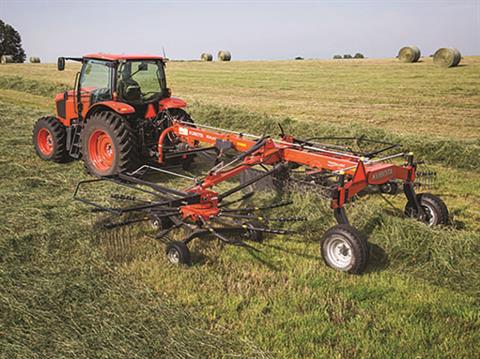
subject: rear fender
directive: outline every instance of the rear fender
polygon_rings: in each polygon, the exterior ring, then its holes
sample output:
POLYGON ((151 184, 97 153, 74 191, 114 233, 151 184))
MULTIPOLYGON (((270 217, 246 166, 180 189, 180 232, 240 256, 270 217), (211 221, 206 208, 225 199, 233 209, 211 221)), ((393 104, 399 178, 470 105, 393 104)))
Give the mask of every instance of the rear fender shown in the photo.
POLYGON ((167 109, 179 108, 183 108, 187 106, 187 103, 183 100, 179 98, 173 97, 167 97, 169 98, 165 98, 160 101, 159 102, 159 110, 161 111, 167 109))
POLYGON ((91 116, 96 112, 103 110, 110 110, 115 112, 121 115, 126 115, 130 114, 135 113, 135 108, 128 104, 120 102, 112 101, 102 101, 104 102, 99 102, 90 107, 85 117, 87 120, 91 116))

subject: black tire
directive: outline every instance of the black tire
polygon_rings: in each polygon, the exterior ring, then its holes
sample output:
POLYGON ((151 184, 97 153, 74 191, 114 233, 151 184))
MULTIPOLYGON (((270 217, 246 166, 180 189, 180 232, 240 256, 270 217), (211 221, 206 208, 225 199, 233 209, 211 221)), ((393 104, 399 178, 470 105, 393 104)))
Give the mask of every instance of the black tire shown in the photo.
POLYGON ((445 203, 439 197, 429 193, 422 193, 417 195, 417 200, 424 210, 426 214, 426 218, 420 218, 418 214, 416 209, 408 202, 405 208, 405 214, 409 217, 415 218, 429 226, 444 225, 448 224, 449 220, 449 214, 448 209, 445 203))
POLYGON ((99 177, 134 171, 141 165, 136 137, 129 123, 121 116, 113 112, 107 111, 96 112, 91 118, 89 118, 81 134, 81 150, 86 170, 91 174, 99 177), (98 132, 107 134, 111 140, 110 152, 111 156, 109 161, 102 162, 94 159, 97 155, 92 150, 90 144, 96 142, 94 138, 98 132))
POLYGON ((386 194, 391 195, 395 195, 398 193, 399 189, 399 187, 397 183, 395 182, 389 181, 391 182, 388 182, 379 186, 380 190, 380 192, 386 194))
POLYGON ((169 242, 166 248, 166 252, 167 258, 169 262, 176 265, 180 264, 189 265, 191 264, 191 258, 190 251, 185 243, 180 241, 173 241, 169 242))
POLYGON ((322 256, 326 264, 331 268, 353 274, 359 274, 363 273, 368 263, 369 251, 367 238, 355 228, 346 224, 340 224, 332 227, 324 234, 321 243, 321 250, 322 256))
POLYGON ((151 227, 156 230, 164 230, 169 228, 173 226, 174 224, 172 220, 170 218, 166 217, 158 217, 154 215, 152 215, 150 221, 151 227))
POLYGON ((255 242, 261 243, 264 239, 264 232, 259 231, 252 229, 255 228, 262 228, 265 226, 260 222, 255 221, 251 221, 245 224, 246 225, 248 229, 245 234, 247 238, 255 242))
POLYGON ((168 109, 166 110, 172 118, 183 122, 193 123, 193 121, 191 117, 185 110, 178 108, 174 108, 172 109, 168 109))
POLYGON ((66 146, 66 128, 58 119, 52 116, 42 117, 34 124, 32 140, 35 150, 38 156, 44 160, 55 161, 53 162, 62 163, 72 160, 67 151, 66 146), (42 143, 43 133, 49 138, 44 140, 48 142, 48 151, 42 143))

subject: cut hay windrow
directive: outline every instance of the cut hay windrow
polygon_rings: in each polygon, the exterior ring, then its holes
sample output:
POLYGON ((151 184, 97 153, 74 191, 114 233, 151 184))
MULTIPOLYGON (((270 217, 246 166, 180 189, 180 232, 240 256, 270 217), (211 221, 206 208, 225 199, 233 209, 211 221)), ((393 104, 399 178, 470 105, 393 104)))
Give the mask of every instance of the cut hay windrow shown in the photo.
POLYGON ((434 64, 440 67, 455 67, 460 63, 461 59, 461 54, 458 49, 454 48, 439 48, 433 56, 433 60, 434 64))
POLYGON ((222 50, 218 52, 217 57, 219 61, 231 61, 231 52, 222 50))
POLYGON ((398 57, 401 62, 408 63, 414 63, 418 61, 420 59, 421 55, 420 49, 416 46, 412 45, 408 46, 406 46, 401 48, 398 54, 398 57))

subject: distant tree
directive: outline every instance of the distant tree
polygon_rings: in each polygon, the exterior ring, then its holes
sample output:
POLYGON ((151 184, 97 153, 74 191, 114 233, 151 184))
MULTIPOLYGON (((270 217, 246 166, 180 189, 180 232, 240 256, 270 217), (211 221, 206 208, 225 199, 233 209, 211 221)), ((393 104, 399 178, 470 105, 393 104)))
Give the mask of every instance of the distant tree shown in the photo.
POLYGON ((21 36, 11 25, 7 24, 0 20, 0 56, 5 55, 12 55, 14 62, 24 62, 26 58, 25 52, 22 47, 21 42, 21 36))

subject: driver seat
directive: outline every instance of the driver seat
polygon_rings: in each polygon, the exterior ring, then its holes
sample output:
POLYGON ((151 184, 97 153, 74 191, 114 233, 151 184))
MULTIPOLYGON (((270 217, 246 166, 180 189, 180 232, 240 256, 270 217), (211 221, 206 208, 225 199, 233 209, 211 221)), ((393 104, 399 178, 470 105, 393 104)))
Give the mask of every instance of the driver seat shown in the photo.
POLYGON ((119 84, 119 92, 120 98, 121 98, 128 102, 139 102, 142 100, 142 96, 141 89, 138 83, 134 80, 130 78, 129 78, 125 80, 121 80, 119 84))

